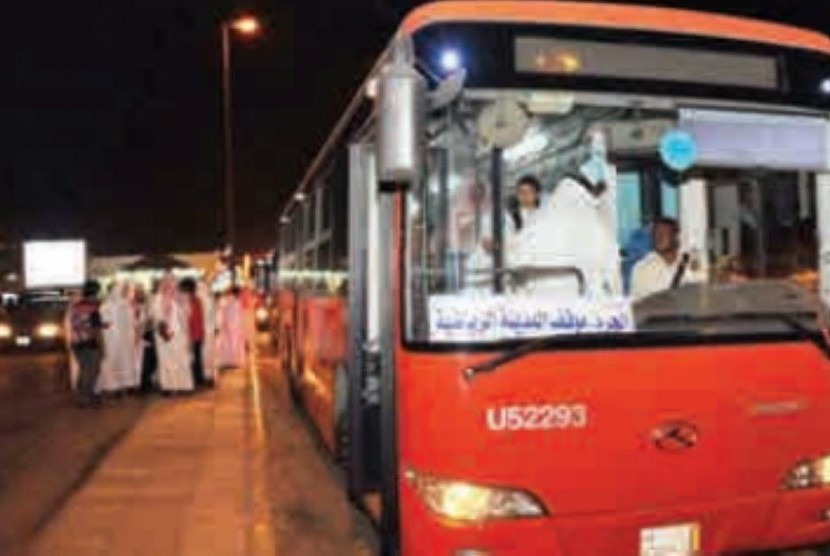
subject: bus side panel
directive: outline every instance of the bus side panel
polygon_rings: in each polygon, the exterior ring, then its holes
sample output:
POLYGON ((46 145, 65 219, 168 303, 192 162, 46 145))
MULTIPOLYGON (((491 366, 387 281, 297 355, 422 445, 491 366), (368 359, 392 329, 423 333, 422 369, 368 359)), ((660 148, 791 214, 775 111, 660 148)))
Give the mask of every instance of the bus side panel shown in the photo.
POLYGON ((295 376, 296 370, 295 354, 296 350, 296 324, 295 320, 296 302, 296 293, 287 288, 281 288, 277 293, 276 299, 277 309, 276 341, 277 345, 277 355, 280 366, 286 376, 295 376))
POLYGON ((300 305, 301 327, 302 371, 299 377, 301 394, 304 405, 327 447, 333 452, 336 448, 335 430, 335 408, 337 375, 338 369, 344 368, 347 352, 347 329, 345 300, 341 297, 329 296, 308 296, 303 298, 300 305))

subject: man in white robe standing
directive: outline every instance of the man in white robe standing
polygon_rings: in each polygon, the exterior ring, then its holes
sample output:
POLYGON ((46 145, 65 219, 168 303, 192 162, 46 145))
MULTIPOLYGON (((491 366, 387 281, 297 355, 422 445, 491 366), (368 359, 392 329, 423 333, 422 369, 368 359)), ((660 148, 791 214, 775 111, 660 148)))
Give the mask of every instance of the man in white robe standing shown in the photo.
POLYGON ((199 281, 197 285, 197 294, 202 304, 204 316, 204 338, 202 348, 202 358, 205 377, 209 384, 213 383, 217 380, 216 363, 216 332, 217 328, 216 309, 212 295, 207 284, 203 281, 199 281))
POLYGON ((161 281, 158 294, 154 298, 151 311, 156 327, 156 346, 158 358, 158 376, 162 392, 172 394, 192 392, 194 388, 190 357, 190 344, 188 334, 188 317, 186 307, 178 293, 175 278, 167 273, 161 281))
POLYGON ((113 287, 107 300, 102 307, 101 312, 105 327, 103 334, 105 345, 105 354, 98 383, 98 392, 111 393, 121 392, 132 387, 135 364, 135 321, 130 298, 130 284, 122 283, 113 287))
POLYGON ((618 297, 622 295, 619 248, 614 225, 608 220, 613 212, 608 205, 613 202, 615 182, 613 169, 607 164, 604 141, 600 134, 590 136, 590 146, 587 159, 573 175, 567 176, 559 182, 549 199, 539 210, 531 225, 519 232, 514 239, 514 253, 508 253, 509 266, 534 268, 524 288, 527 293, 538 294, 573 300, 586 296, 592 299, 618 297), (577 269, 584 280, 584 292, 580 291, 578 274, 567 274, 567 268, 577 269))
POLYGON ((246 355, 246 345, 243 318, 243 311, 240 298, 240 292, 238 288, 234 288, 223 297, 220 309, 220 321, 217 359, 218 369, 244 367, 246 355))

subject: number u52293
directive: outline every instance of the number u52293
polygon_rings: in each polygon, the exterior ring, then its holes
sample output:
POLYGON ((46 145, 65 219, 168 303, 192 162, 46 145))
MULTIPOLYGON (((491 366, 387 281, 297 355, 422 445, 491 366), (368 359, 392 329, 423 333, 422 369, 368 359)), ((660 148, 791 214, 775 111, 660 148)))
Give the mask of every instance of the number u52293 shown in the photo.
POLYGON ((575 403, 573 404, 524 405, 513 405, 488 408, 486 412, 486 425, 488 430, 496 432, 508 431, 535 430, 580 429, 588 426, 588 410, 585 404, 575 403))

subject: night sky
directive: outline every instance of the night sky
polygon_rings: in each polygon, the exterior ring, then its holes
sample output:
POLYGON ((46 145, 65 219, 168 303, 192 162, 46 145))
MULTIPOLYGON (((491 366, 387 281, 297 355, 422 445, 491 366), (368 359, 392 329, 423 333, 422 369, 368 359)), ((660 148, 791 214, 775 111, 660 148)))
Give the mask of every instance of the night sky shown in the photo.
MULTIPOLYGON (((0 94, 0 240, 77 236, 89 238, 93 252, 104 254, 212 249, 219 244, 221 216, 221 131, 218 20, 235 10, 251 10, 266 18, 266 35, 234 46, 234 74, 238 238, 244 247, 266 250, 272 244, 278 207, 295 185, 406 9, 419 3, 402 0, 332 0, 225 2, 218 0, 76 0, 70 1, 4 2, 4 30, 0 38, 0 66, 3 76, 0 94)), ((791 0, 787 2, 649 2, 660 5, 723 10, 830 31, 830 22, 821 1, 791 0)))

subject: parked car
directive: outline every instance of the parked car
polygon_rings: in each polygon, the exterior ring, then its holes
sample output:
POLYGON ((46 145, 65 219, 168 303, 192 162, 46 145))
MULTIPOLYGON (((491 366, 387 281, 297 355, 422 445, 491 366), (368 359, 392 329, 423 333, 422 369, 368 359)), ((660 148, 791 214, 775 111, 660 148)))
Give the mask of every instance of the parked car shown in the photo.
POLYGON ((63 322, 69 299, 59 292, 27 292, 13 300, 5 306, 0 314, 0 349, 21 351, 62 349, 65 344, 65 334, 63 322))

